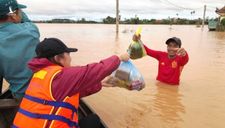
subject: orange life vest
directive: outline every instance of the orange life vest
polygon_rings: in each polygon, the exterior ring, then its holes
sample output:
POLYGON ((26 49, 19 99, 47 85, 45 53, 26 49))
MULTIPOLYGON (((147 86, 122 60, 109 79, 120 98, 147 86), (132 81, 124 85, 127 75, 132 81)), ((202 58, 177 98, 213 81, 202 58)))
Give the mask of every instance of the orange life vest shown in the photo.
POLYGON ((47 124, 50 128, 78 128, 78 112, 77 114, 79 103, 79 93, 71 97, 67 97, 62 101, 64 102, 57 101, 53 98, 51 90, 52 86, 52 81, 55 75, 61 71, 62 67, 56 65, 50 66, 49 66, 39 71, 34 74, 28 87, 26 91, 26 93, 20 105, 20 107, 15 117, 13 127, 18 128, 45 128, 47 124))

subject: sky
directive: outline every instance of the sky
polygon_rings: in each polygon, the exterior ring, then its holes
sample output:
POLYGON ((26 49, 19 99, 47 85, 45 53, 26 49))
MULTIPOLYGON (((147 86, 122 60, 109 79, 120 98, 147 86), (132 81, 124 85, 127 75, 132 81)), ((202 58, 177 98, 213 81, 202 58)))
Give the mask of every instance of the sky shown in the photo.
MULTIPOLYGON (((211 18, 215 18, 218 16, 215 12, 216 8, 222 8, 225 4, 225 0, 166 0, 119 0, 119 7, 121 18, 122 20, 135 17, 135 15, 142 19, 156 19, 177 18, 184 18, 193 19, 202 18, 204 10, 204 5, 206 5, 206 17, 211 18), (192 11, 196 12, 191 14, 192 11)), ((19 3, 28 6, 24 10, 32 20, 49 20, 55 18, 65 18, 77 20, 83 18, 87 20, 91 20, 100 21, 108 16, 115 17, 116 13, 116 0, 18 0, 19 3)))

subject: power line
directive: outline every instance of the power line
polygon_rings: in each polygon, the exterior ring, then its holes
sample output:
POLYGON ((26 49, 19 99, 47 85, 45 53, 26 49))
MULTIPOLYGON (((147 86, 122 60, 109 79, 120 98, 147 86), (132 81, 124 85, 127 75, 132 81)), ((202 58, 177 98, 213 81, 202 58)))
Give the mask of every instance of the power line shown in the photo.
POLYGON ((189 8, 181 6, 178 5, 173 3, 168 0, 160 0, 162 3, 164 1, 169 4, 177 8, 185 10, 196 10, 204 8, 202 7, 204 6, 197 8, 189 8))

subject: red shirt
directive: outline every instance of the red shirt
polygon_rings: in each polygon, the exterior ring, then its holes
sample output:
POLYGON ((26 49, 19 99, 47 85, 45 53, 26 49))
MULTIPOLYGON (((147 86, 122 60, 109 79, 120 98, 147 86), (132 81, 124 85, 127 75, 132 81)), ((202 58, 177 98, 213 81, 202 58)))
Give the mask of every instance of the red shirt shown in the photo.
POLYGON ((172 59, 168 58, 168 53, 160 51, 157 51, 150 49, 146 46, 144 46, 147 53, 147 55, 148 55, 158 60, 158 74, 156 79, 162 82, 173 85, 179 85, 180 77, 180 75, 182 71, 184 65, 188 63, 189 58, 187 53, 185 56, 177 56, 176 54, 176 57, 172 59))

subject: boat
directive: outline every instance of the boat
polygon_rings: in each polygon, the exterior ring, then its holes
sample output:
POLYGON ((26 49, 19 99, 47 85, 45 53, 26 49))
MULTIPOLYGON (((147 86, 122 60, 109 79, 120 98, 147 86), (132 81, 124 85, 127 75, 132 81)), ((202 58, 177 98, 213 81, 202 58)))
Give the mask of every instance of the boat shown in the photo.
MULTIPOLYGON (((79 118, 85 117, 91 114, 97 114, 85 101, 81 99, 79 102, 80 102, 79 105, 78 112, 79 118)), ((100 121, 101 125, 100 123, 101 126, 98 128, 109 128, 107 126, 101 118, 100 117, 100 121)))
MULTIPOLYGON (((3 91, 2 92, 3 80, 4 79, 0 78, 0 110, 8 109, 18 107, 19 104, 18 103, 15 99, 13 99, 12 95, 9 89, 7 89, 3 91)), ((87 117, 89 115, 94 114, 98 115, 97 114, 83 99, 80 99, 80 105, 79 103, 78 113, 79 119, 82 118, 87 117)), ((100 128, 108 128, 106 124, 104 123, 102 119, 100 119, 100 126, 101 124, 100 128)))
POLYGON ((218 22, 214 20, 209 20, 208 23, 208 27, 209 31, 215 31, 217 27, 217 24, 218 22))

